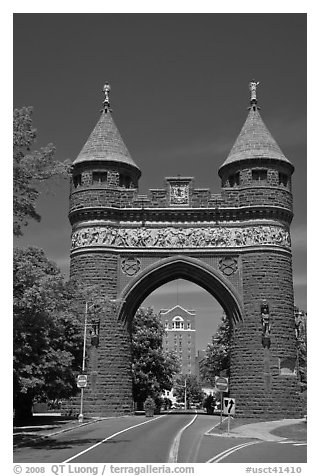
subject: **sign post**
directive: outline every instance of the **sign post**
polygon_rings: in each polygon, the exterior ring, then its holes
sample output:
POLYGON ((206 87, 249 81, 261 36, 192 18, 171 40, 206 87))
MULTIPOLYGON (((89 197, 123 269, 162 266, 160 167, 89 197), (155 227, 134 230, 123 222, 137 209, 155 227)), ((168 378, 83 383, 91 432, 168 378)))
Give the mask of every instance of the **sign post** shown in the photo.
POLYGON ((83 422, 83 403, 84 389, 87 385, 87 375, 78 375, 77 378, 77 387, 80 388, 81 388, 80 407, 79 422, 83 422))
POLYGON ((228 383, 228 379, 229 378, 216 376, 215 379, 215 385, 217 389, 220 393, 220 430, 222 426, 222 420, 223 400, 223 392, 228 392, 229 387, 228 383))
POLYGON ((230 432, 230 423, 231 415, 234 416, 235 414, 235 399, 233 398, 224 398, 224 403, 223 407, 224 411, 224 415, 227 415, 228 417, 228 435, 230 432))

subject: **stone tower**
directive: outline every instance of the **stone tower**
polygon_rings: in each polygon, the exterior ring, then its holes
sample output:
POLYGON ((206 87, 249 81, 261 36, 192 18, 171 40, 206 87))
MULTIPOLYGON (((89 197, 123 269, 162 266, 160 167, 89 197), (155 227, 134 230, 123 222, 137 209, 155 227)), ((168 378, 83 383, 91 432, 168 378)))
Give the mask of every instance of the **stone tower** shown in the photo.
MULTIPOLYGON (((299 409, 300 402, 297 389, 296 345, 292 323, 294 312, 294 305, 291 252, 277 248, 264 248, 262 239, 261 245, 254 249, 245 249, 242 254, 242 272, 243 302, 246 326, 234 328, 231 375, 230 379, 238 389, 237 398, 241 401, 245 401, 254 415, 273 413, 276 407, 281 412, 291 411, 285 403, 288 402, 292 412, 299 409), (253 329, 250 353, 244 352, 241 342, 248 340, 248 325, 253 329), (263 304, 267 306, 267 329, 263 327, 263 304), (246 385, 240 383, 243 366, 246 366, 246 385), (259 400, 259 405, 252 405, 252 401, 259 400), (291 371, 285 372, 289 361, 291 371)), ((239 211, 244 224, 252 223, 271 226, 276 223, 282 223, 288 230, 293 217, 291 177, 294 170, 293 166, 280 149, 261 118, 257 102, 256 87, 257 83, 253 80, 250 84, 251 94, 250 106, 247 118, 227 158, 219 170, 224 204, 239 211)))
MULTIPOLYGON (((109 101, 104 101, 100 117, 97 123, 73 165, 70 199, 69 217, 73 230, 81 230, 85 226, 102 225, 119 222, 119 210, 123 207, 131 206, 137 193, 138 182, 141 172, 132 159, 113 119, 109 101)), ((91 344, 88 331, 88 355, 86 372, 91 376, 86 393, 86 402, 84 410, 86 414, 103 414, 132 412, 132 402, 131 365, 127 358, 123 359, 121 355, 131 355, 129 334, 117 323, 116 305, 106 310, 104 317, 99 324, 99 350, 91 344), (108 397, 108 412, 103 405, 106 393, 108 397)), ((104 296, 111 301, 116 300, 118 291, 118 254, 99 247, 76 253, 71 253, 70 276, 89 286, 98 286, 104 296)))
POLYGON ((232 345, 230 371, 230 396, 236 397, 237 415, 247 417, 279 418, 301 416, 299 388, 297 375, 290 225, 293 216, 291 178, 294 168, 276 143, 261 118, 257 101, 256 82, 250 82, 250 105, 247 118, 235 143, 219 171, 222 186, 221 193, 211 193, 210 189, 196 188, 193 177, 167 177, 163 188, 152 189, 145 195, 138 194, 138 182, 141 172, 131 157, 111 115, 108 84, 104 86, 105 99, 101 115, 94 129, 74 163, 71 187, 69 216, 72 227, 71 262, 70 275, 89 285, 98 285, 101 294, 110 304, 92 328, 95 339, 89 338, 86 371, 89 377, 85 392, 84 415, 108 415, 133 411, 132 392, 130 325, 137 309, 148 295, 160 286, 175 279, 185 279, 201 286, 214 296, 223 308, 232 325, 232 345))

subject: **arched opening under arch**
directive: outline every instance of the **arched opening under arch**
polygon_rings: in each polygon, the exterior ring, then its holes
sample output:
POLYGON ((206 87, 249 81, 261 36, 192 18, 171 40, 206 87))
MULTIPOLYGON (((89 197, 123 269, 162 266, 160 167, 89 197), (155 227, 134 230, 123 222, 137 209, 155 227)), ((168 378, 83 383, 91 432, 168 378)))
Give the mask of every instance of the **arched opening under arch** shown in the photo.
POLYGON ((178 256, 164 259, 147 268, 134 279, 122 292, 120 296, 121 307, 119 311, 119 319, 130 326, 130 324, 137 310, 146 298, 156 289, 165 284, 176 279, 184 279, 192 282, 198 285, 204 289, 216 299, 223 308, 233 324, 235 324, 243 319, 243 310, 240 296, 231 283, 224 278, 223 275, 205 263, 197 259, 188 257, 178 256))

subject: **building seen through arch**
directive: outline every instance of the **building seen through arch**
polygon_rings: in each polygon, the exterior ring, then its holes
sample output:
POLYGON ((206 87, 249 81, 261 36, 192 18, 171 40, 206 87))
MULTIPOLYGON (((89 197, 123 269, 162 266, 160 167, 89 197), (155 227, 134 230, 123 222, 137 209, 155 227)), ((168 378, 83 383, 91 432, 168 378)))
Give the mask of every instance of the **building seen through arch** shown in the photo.
POLYGON ((171 309, 161 309, 159 315, 162 323, 165 329, 165 334, 163 338, 163 349, 166 351, 173 351, 176 355, 179 361, 180 367, 179 373, 183 375, 189 374, 194 375, 196 374, 196 347, 195 343, 196 333, 196 322, 195 320, 196 314, 194 310, 185 310, 181 305, 177 305, 171 309))

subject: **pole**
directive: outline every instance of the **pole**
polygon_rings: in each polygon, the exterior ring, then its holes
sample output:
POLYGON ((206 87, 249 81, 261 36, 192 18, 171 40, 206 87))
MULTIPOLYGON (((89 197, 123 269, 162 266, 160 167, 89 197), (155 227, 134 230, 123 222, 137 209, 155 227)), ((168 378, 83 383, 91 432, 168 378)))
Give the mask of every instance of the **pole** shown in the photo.
POLYGON ((222 429, 222 411, 223 397, 223 393, 221 390, 220 395, 220 429, 222 429))
POLYGON ((228 436, 230 432, 230 414, 228 414, 228 436))
POLYGON ((187 410, 187 381, 185 377, 185 384, 184 388, 185 386, 184 391, 185 389, 184 393, 184 397, 185 411, 187 410))
MULTIPOLYGON (((82 374, 83 374, 85 370, 85 366, 86 346, 86 340, 87 322, 88 306, 88 302, 86 302, 85 307, 85 312, 84 331, 83 350, 82 369, 82 374)), ((78 418, 79 422, 83 422, 84 417, 83 412, 83 401, 84 393, 84 389, 82 386, 81 390, 80 405, 80 413, 78 418)))

